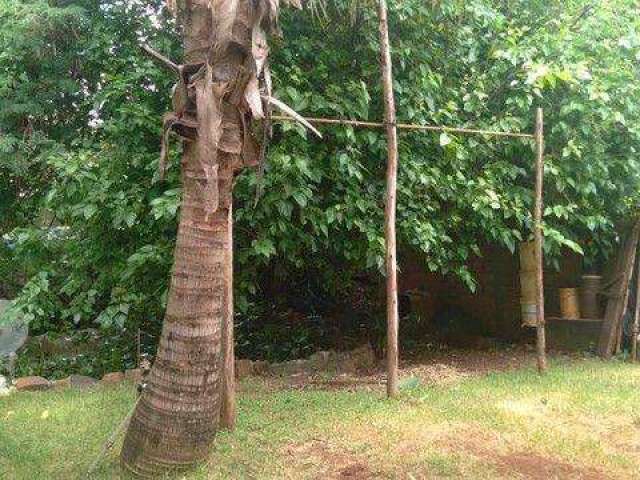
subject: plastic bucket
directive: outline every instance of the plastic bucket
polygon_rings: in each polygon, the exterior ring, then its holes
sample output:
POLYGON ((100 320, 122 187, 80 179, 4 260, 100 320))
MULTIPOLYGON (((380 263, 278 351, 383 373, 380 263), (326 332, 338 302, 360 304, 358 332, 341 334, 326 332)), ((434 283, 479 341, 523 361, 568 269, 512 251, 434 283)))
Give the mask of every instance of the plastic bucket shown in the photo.
POLYGON ((529 303, 521 302, 521 309, 522 325, 525 326, 533 327, 537 326, 537 307, 536 303, 529 303))
POLYGON ((578 299, 578 292, 576 288, 560 288, 559 291, 560 306, 561 314, 562 318, 571 319, 580 319, 580 311, 578 299))
POLYGON ((520 272, 529 271, 535 271, 536 269, 535 242, 531 241, 532 242, 521 242, 519 251, 520 261, 520 272))
POLYGON ((528 303, 532 303, 536 304, 537 296, 536 273, 535 271, 521 271, 519 275, 520 279, 520 289, 521 303, 525 304, 528 303))

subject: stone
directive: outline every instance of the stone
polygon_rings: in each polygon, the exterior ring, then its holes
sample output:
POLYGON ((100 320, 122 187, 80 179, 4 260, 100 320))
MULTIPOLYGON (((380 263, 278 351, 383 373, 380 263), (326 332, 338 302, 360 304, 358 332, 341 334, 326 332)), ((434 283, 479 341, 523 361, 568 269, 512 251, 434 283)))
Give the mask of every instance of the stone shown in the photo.
POLYGON ((286 368, 286 362, 281 362, 283 363, 272 363, 271 362, 269 371, 272 375, 277 376, 283 376, 287 373, 285 372, 286 368))
POLYGON ((135 382, 139 382, 141 381, 143 376, 142 373, 142 369, 136 368, 138 369, 130 369, 125 371, 124 375, 126 380, 132 381, 135 382))
POLYGON ((89 388, 94 386, 99 382, 93 378, 88 376, 78 375, 71 375, 69 378, 69 383, 72 388, 81 389, 89 388))
POLYGON ((58 380, 53 381, 52 384, 52 388, 58 390, 70 388, 71 384, 71 382, 70 377, 66 377, 66 378, 58 380))
POLYGON ((277 376, 288 376, 299 375, 308 372, 310 369, 310 364, 308 360, 302 360, 300 359, 287 362, 277 363, 271 364, 269 372, 277 376))
POLYGON ((253 361, 246 359, 240 359, 236 360, 235 367, 235 372, 236 378, 241 379, 249 376, 253 374, 253 361))
MULTIPOLYGON (((22 347, 27 340, 28 336, 28 328, 22 319, 19 318, 10 320, 11 324, 0 324, 0 364, 2 363, 3 357, 14 354, 22 347)), ((9 308, 12 302, 10 300, 0 299, 0 315, 8 308, 9 308)))
POLYGON ((308 360, 311 368, 316 371, 320 371, 335 370, 336 366, 337 355, 333 352, 329 351, 318 351, 309 357, 308 360))
POLYGON ((348 353, 339 356, 337 363, 337 373, 342 374, 346 374, 351 375, 356 373, 358 369, 357 365, 353 358, 348 353))
POLYGON ((53 381, 51 386, 55 389, 67 389, 65 388, 84 389, 89 388, 95 386, 98 382, 94 378, 86 376, 80 375, 72 375, 60 380, 53 381))
POLYGON ((259 360, 253 362, 253 374, 256 375, 263 375, 269 373, 270 367, 269 363, 267 361, 259 360))
POLYGON ((373 368, 376 364, 376 358, 373 349, 369 343, 367 343, 351 351, 349 355, 355 365, 356 369, 360 369, 367 370, 373 368))
POLYGON ((46 390, 52 387, 51 382, 42 377, 38 376, 31 376, 27 377, 23 377, 16 379, 14 383, 16 390, 21 391, 37 391, 46 390))
POLYGON ((4 396, 9 394, 11 392, 10 391, 7 379, 2 375, 0 375, 0 396, 4 396))
POLYGON ((112 372, 104 375, 101 380, 101 383, 107 385, 112 385, 120 383, 125 380, 125 374, 122 372, 112 372))

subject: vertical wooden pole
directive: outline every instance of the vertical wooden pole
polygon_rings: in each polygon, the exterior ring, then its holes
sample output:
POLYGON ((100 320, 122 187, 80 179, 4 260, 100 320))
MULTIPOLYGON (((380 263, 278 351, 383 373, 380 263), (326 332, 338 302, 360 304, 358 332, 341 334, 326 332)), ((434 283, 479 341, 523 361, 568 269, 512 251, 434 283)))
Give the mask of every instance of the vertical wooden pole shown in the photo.
POLYGON ((137 351, 136 350, 137 358, 137 368, 141 368, 141 330, 139 327, 137 330, 136 344, 137 343, 136 347, 137 351))
POLYGON ((387 162, 387 186, 385 216, 386 261, 387 331, 387 396, 392 397, 398 393, 398 331, 399 327, 398 308, 397 276, 396 233, 396 201, 398 158, 398 150, 395 103, 393 91, 393 80, 388 27, 388 17, 386 0, 379 0, 379 24, 382 78, 383 84, 388 157, 387 162))
POLYGON ((598 347, 598 355, 607 360, 617 352, 619 338, 622 330, 624 315, 627 309, 632 276, 636 258, 636 253, 640 236, 640 219, 634 222, 633 229, 625 234, 621 243, 616 264, 612 271, 611 290, 608 301, 598 347))
POLYGON ((536 148, 535 177, 535 198, 534 221, 534 237, 536 261, 537 325, 537 365, 539 373, 543 373, 547 369, 546 354, 545 319, 544 304, 544 278, 543 237, 542 224, 543 202, 544 150, 544 135, 543 112, 542 108, 538 108, 536 112, 535 141, 536 148))
POLYGON ((636 288, 636 300, 634 318, 633 324, 631 332, 631 354, 630 359, 633 363, 637 362, 637 350, 638 336, 640 333, 640 259, 636 254, 636 269, 637 273, 636 280, 637 283, 636 288))
POLYGON ((228 245, 226 249, 225 262, 224 267, 226 271, 225 274, 230 279, 227 283, 227 290, 225 293, 225 312, 222 327, 222 351, 223 357, 222 380, 221 384, 222 390, 221 415, 220 422, 223 429, 231 430, 235 429, 236 415, 235 378, 234 326, 233 287, 233 219, 232 206, 230 204, 228 214, 228 235, 227 239, 228 245))
POLYGON ((640 221, 635 224, 634 229, 635 235, 632 234, 632 243, 630 248, 630 252, 628 260, 628 274, 624 276, 624 282, 622 300, 622 308, 616 330, 614 354, 618 354, 621 352, 624 332, 624 316, 629 306, 630 294, 630 290, 632 286, 633 271, 636 263, 638 244, 638 233, 640 221))

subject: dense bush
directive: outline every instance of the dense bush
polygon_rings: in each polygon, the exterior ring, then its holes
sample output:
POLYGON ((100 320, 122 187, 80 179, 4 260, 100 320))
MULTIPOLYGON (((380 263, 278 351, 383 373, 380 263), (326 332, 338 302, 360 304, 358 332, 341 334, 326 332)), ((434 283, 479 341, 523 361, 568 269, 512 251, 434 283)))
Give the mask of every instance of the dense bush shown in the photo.
MULTIPOLYGON (((41 339, 37 337, 28 342, 17 358, 13 372, 16 377, 36 375, 52 380, 62 379, 72 374, 89 376, 100 379, 105 373, 122 371, 138 367, 137 348, 137 334, 126 329, 113 329, 103 331, 98 335, 91 331, 83 330, 68 336, 68 343, 65 349, 59 352, 54 351, 50 352, 43 351, 41 339)), ((46 336, 48 342, 53 345, 61 335, 53 333, 46 336)), ((146 353, 147 345, 143 344, 140 353, 146 353)))
MULTIPOLYGON (((4 278, 27 280, 15 304, 31 322, 34 333, 99 325, 115 329, 142 327, 157 333, 164 306, 180 199, 178 161, 180 146, 174 144, 169 177, 161 183, 157 176, 161 116, 168 108, 173 77, 140 53, 140 39, 179 59, 179 42, 160 0, 46 1, 0 0, 0 233, 13 248, 0 248, 0 271, 4 278)), ((391 29, 400 121, 468 126, 500 130, 532 131, 535 106, 545 107, 547 127, 545 249, 552 263, 564 246, 584 253, 587 264, 605 256, 616 241, 615 224, 638 206, 640 130, 638 63, 640 56, 639 21, 632 0, 620 0, 594 5, 586 1, 440 1, 408 0, 391 5, 391 29)), ((304 284, 302 313, 328 315, 328 311, 350 303, 362 288, 377 289, 383 258, 383 218, 385 146, 383 131, 342 128, 324 129, 324 140, 312 139, 294 124, 277 126, 260 201, 254 206, 257 179, 254 171, 241 174, 235 192, 236 299, 244 340, 251 350, 276 358, 308 351, 306 340, 283 343, 284 333, 250 329, 260 324, 250 312, 286 311, 296 299, 281 292, 291 285, 304 284)), ((420 251, 427 269, 456 275, 473 290, 476 282, 466 266, 485 241, 513 248, 531 233, 532 142, 463 136, 405 133, 400 138, 398 229, 402 248, 420 251)), ((356 9, 342 1, 329 2, 327 17, 287 11, 282 18, 284 37, 274 41, 272 58, 276 95, 304 114, 379 120, 382 116, 375 9, 365 1, 356 9)), ((17 286, 0 279, 7 294, 17 286)))

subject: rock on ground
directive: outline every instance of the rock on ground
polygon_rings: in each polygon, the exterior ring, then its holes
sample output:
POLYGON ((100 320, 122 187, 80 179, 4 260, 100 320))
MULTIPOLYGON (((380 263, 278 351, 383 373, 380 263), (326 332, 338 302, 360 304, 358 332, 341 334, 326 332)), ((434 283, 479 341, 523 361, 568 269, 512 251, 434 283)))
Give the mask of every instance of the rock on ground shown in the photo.
POLYGON ((36 391, 45 390, 51 388, 51 382, 42 377, 38 376, 31 376, 27 377, 22 377, 15 380, 15 386, 16 390, 21 391, 36 391))
POLYGON ((102 378, 101 381, 102 384, 111 385, 117 384, 121 382, 125 379, 125 376, 123 372, 113 372, 105 374, 102 378))
POLYGON ((143 377, 143 373, 142 369, 136 368, 138 369, 130 369, 125 371, 124 376, 125 374, 125 379, 136 382, 140 382, 141 381, 143 377))
POLYGON ((2 375, 0 375, 0 396, 8 395, 10 391, 7 379, 2 375))
POLYGON ((97 380, 87 376, 79 375, 72 375, 64 379, 55 381, 54 384, 54 388, 68 388, 83 389, 92 387, 97 384, 97 380))

